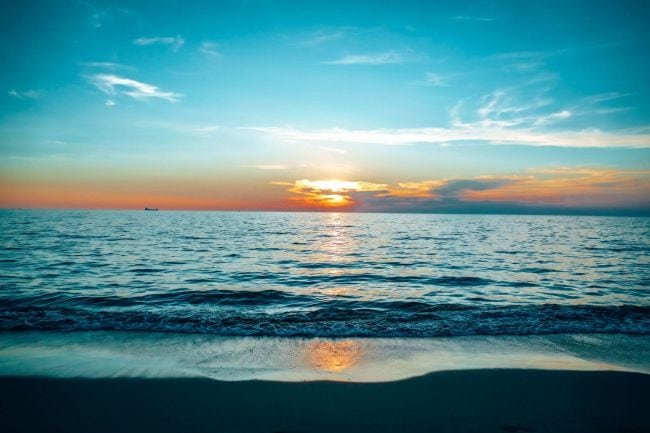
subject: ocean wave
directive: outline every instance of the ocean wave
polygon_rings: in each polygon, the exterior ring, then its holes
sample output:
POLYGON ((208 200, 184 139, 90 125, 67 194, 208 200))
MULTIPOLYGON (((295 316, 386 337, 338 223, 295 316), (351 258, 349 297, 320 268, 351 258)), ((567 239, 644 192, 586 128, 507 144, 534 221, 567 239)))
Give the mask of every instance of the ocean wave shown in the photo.
POLYGON ((0 299, 5 308, 58 308, 93 307, 100 306, 121 308, 138 307, 156 307, 200 305, 207 306, 214 305, 229 306, 267 306, 277 304, 288 304, 299 305, 318 301, 315 297, 276 290, 243 291, 238 290, 177 290, 173 291, 144 293, 144 294, 131 293, 127 296, 121 296, 99 292, 93 295, 92 292, 81 293, 55 292, 43 292, 34 295, 0 299))
POLYGON ((0 329, 115 329, 205 333, 229 335, 421 336, 489 334, 533 334, 567 332, 650 332, 650 272, 644 252, 650 251, 650 218, 601 218, 470 216, 449 216, 390 214, 177 213, 54 211, 0 211, 0 329))
POLYGON ((348 337, 426 337, 480 335, 531 335, 565 333, 613 333, 650 334, 650 307, 625 305, 617 306, 577 306, 552 304, 533 306, 473 306, 458 304, 431 305, 415 302, 388 303, 382 306, 377 303, 351 303, 319 309, 273 313, 265 312, 243 312, 239 309, 160 308, 111 310, 107 309, 39 307, 0 307, 0 330, 8 331, 29 330, 63 330, 67 331, 120 330, 211 334, 229 336, 348 337))

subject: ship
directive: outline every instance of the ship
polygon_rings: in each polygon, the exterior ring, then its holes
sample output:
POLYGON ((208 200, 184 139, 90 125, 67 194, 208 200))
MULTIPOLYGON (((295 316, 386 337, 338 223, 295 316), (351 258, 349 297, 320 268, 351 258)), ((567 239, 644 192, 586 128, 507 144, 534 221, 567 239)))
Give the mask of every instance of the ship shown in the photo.
POLYGON ((157 211, 160 209, 156 208, 151 208, 145 207, 144 210, 147 211, 157 211))

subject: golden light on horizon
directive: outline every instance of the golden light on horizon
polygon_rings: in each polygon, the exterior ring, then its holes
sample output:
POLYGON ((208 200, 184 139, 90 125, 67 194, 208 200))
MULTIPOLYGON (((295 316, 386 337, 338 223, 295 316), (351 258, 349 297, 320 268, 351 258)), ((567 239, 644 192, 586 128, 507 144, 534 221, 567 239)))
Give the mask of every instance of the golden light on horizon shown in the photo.
POLYGON ((342 206, 350 203, 350 197, 337 194, 329 194, 327 195, 322 195, 320 196, 322 203, 327 206, 342 206))
POLYGON ((356 204, 351 193, 366 192, 377 192, 387 190, 388 185, 357 181, 348 181, 336 179, 318 180, 300 179, 291 183, 281 182, 274 182, 274 184, 285 185, 291 186, 288 191, 299 195, 291 198, 291 199, 309 206, 325 208, 350 206, 356 204))
POLYGON ((363 351, 360 344, 352 340, 346 340, 342 341, 316 341, 309 344, 307 351, 308 362, 313 368, 329 372, 340 372, 355 366, 360 360, 363 354, 363 351))
POLYGON ((320 180, 312 181, 304 179, 296 182, 297 186, 304 188, 307 187, 316 190, 322 191, 341 192, 356 191, 360 190, 360 182, 351 181, 331 180, 320 180))

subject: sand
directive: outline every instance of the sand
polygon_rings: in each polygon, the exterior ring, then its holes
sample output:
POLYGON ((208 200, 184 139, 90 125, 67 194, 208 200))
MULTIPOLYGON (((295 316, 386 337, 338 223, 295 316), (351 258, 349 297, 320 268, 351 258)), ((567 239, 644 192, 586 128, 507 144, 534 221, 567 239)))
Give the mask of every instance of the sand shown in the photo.
POLYGON ((650 375, 629 372, 508 369, 480 369, 435 372, 422 376, 393 382, 373 383, 327 382, 222 381, 196 378, 161 379, 151 378, 78 379, 64 378, 0 377, 0 431, 7 432, 264 432, 337 432, 640 432, 650 432, 650 375))

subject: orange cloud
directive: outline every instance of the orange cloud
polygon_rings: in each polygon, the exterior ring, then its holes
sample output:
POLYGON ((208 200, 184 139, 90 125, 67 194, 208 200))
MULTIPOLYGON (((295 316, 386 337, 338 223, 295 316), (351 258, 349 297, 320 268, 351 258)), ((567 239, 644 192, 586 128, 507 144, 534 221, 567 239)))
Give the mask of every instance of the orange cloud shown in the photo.
POLYGON ((406 182, 398 183, 396 188, 390 189, 390 194, 403 197, 411 197, 434 198, 436 197, 434 190, 444 185, 446 180, 425 180, 427 181, 413 182, 406 182))
POLYGON ((275 185, 284 185, 289 186, 288 191, 298 195, 291 197, 291 200, 302 205, 327 208, 337 207, 339 208, 348 207, 354 204, 355 202, 351 194, 359 192, 378 192, 387 190, 388 185, 368 182, 331 180, 317 180, 301 179, 292 183, 278 182, 274 182, 275 185))
POLYGON ((531 171, 542 175, 517 178, 513 181, 495 189, 479 190, 466 190, 461 195, 462 200, 477 201, 501 201, 543 204, 557 204, 579 206, 610 206, 622 204, 644 204, 650 200, 650 171, 621 171, 609 169, 583 168, 555 168, 531 171))
POLYGON ((531 209, 625 209, 650 214, 650 170, 621 170, 587 167, 558 167, 531 170, 520 176, 482 176, 467 178, 431 179, 390 184, 362 181, 331 179, 312 180, 302 179, 289 182, 270 182, 255 178, 239 179, 225 178, 160 179, 142 178, 104 179, 84 182, 69 180, 54 182, 8 178, 0 179, 0 207, 127 209, 141 209, 145 207, 157 207, 163 209, 230 210, 344 210, 437 212, 441 211, 456 212, 525 212, 531 209))
MULTIPOLYGON (((354 208, 358 210, 399 210, 410 211, 462 210, 462 206, 480 203, 487 203, 529 206, 557 206, 572 208, 600 207, 605 208, 622 207, 647 208, 650 201, 650 171, 628 171, 585 167, 571 168, 562 167, 531 170, 528 176, 481 176, 470 178, 435 179, 416 182, 400 182, 393 186, 369 182, 355 181, 301 179, 293 182, 274 182, 275 185, 288 186, 287 191, 295 195, 289 198, 296 205, 309 208, 354 208)), ((492 205, 491 210, 499 210, 492 205)))

